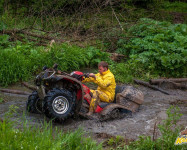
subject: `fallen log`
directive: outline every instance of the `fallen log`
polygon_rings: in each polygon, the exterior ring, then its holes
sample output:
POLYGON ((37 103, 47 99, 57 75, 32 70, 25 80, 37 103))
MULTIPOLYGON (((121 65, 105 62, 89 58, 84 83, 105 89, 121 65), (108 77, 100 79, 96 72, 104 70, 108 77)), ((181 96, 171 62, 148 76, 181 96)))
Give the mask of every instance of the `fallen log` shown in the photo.
POLYGON ((18 90, 6 89, 0 89, 1 92, 8 93, 18 94, 23 95, 30 95, 31 93, 23 91, 18 90))
POLYGON ((34 33, 29 32, 25 30, 22 30, 14 29, 12 30, 2 30, 0 33, 5 34, 7 34, 11 36, 17 34, 23 34, 28 36, 42 39, 47 40, 51 40, 49 41, 54 40, 60 42, 64 42, 64 40, 62 39, 58 39, 54 37, 52 37, 48 35, 41 35, 34 33))
POLYGON ((187 78, 172 78, 168 79, 153 79, 149 81, 149 83, 154 85, 157 84, 158 84, 165 81, 166 82, 170 82, 168 81, 173 82, 187 82, 187 78))
POLYGON ((24 82, 20 83, 27 88, 33 91, 37 90, 37 88, 33 86, 28 84, 29 83, 24 82))
POLYGON ((180 89, 184 90, 187 89, 187 86, 179 83, 176 83, 171 81, 167 81, 163 83, 169 83, 176 89, 180 89))
POLYGON ((159 91, 165 94, 170 95, 170 93, 166 92, 168 91, 162 90, 162 89, 149 84, 148 82, 143 81, 134 79, 134 82, 137 84, 143 85, 143 86, 151 88, 151 89, 159 91))

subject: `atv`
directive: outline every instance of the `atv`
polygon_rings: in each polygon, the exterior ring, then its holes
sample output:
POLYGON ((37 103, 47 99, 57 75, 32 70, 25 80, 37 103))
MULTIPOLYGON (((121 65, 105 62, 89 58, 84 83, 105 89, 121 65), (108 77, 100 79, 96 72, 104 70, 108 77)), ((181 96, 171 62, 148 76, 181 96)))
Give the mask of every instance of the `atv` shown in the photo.
MULTIPOLYGON (((28 100, 26 104, 26 108, 28 112, 33 113, 44 113, 48 118, 53 119, 60 122, 65 120, 73 116, 75 117, 79 115, 85 117, 85 115, 88 111, 90 102, 92 97, 92 93, 91 93, 89 88, 81 82, 84 78, 86 78, 90 75, 77 71, 75 71, 70 74, 57 70, 58 65, 56 64, 51 68, 43 67, 43 72, 36 76, 35 82, 36 88, 28 98, 28 100)), ((100 118, 107 119, 111 117, 115 118, 119 113, 128 111, 135 112, 143 102, 144 97, 142 92, 130 86, 116 86, 116 90, 115 99, 113 103, 108 103, 100 102, 95 111, 98 114, 100 118)))

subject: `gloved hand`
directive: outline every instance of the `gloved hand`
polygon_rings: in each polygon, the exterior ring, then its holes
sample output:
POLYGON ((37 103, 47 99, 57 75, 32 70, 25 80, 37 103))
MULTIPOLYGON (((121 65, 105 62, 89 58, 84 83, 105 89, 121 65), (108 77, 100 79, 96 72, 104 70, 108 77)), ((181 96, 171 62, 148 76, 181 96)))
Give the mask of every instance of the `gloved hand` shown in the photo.
POLYGON ((91 73, 90 72, 89 77, 92 77, 96 79, 95 74, 91 73))

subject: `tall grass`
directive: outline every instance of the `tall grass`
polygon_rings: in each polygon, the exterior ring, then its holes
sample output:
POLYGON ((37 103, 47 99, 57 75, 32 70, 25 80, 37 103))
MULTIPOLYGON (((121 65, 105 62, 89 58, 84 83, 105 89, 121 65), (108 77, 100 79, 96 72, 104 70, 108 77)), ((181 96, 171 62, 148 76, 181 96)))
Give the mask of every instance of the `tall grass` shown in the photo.
POLYGON ((10 150, 15 149, 28 149, 33 150, 31 149, 41 150, 45 149, 45 150, 49 149, 60 150, 64 149, 69 150, 89 150, 91 149, 96 150, 101 149, 101 145, 97 145, 95 141, 94 141, 90 138, 86 138, 84 132, 80 129, 73 132, 63 132, 56 129, 53 129, 51 125, 47 124, 46 124, 42 127, 41 128, 31 127, 26 124, 25 123, 22 129, 17 129, 13 127, 13 123, 4 121, 4 123, 0 122, 0 139, 1 137, 0 144, 0 148, 1 150, 10 149, 10 150))
POLYGON ((23 80, 23 81, 27 80, 31 77, 36 74, 41 70, 44 65, 46 65, 51 68, 54 63, 60 64, 59 65, 59 69, 63 71, 68 71, 79 70, 80 68, 92 66, 96 66, 99 61, 109 59, 108 54, 97 49, 92 47, 83 48, 66 44, 55 45, 51 47, 35 47, 32 43, 28 43, 24 44, 18 41, 13 45, 9 43, 11 42, 7 42, 7 36, 5 36, 4 39, 3 43, 0 43, 0 84, 1 85, 5 86, 18 81, 23 80))
POLYGON ((11 107, 5 118, 3 122, 0 121, 0 149, 3 150, 23 149, 26 150, 63 150, 61 149, 68 150, 98 150, 102 149, 102 145, 98 144, 89 137, 85 137, 85 132, 81 129, 75 130, 77 131, 68 132, 64 132, 60 129, 54 128, 51 123, 45 123, 39 127, 36 126, 34 127, 28 124, 26 120, 21 126, 20 123, 16 121, 11 121, 10 119, 15 112, 15 108, 11 107))

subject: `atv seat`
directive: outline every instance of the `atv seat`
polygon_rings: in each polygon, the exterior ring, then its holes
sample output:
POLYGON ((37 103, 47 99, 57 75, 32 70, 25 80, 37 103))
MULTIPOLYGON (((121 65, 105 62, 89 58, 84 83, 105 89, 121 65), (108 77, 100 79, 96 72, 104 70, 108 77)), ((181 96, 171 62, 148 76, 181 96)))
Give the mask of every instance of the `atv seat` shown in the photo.
POLYGON ((99 105, 102 109, 103 108, 109 105, 109 104, 113 104, 116 103, 116 96, 117 94, 122 92, 125 88, 125 86, 121 86, 117 85, 115 89, 115 94, 114 101, 111 103, 104 102, 100 102, 99 105))

